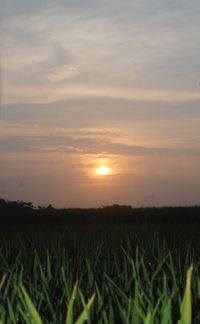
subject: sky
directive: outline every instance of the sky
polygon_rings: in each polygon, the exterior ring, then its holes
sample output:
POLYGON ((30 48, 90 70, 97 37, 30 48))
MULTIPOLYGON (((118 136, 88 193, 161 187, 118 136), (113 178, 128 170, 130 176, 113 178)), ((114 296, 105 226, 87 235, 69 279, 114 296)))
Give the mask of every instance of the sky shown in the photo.
POLYGON ((200 205, 200 60, 199 32, 200 28, 200 0, 147 0, 29 0, 1 0, 0 21, 0 44, 2 89, 1 94, 0 138, 0 196, 5 199, 32 201, 35 206, 52 204, 57 207, 98 207, 104 205, 120 204, 138 206, 200 205), (99 175, 101 167, 107 168, 107 175, 99 175))

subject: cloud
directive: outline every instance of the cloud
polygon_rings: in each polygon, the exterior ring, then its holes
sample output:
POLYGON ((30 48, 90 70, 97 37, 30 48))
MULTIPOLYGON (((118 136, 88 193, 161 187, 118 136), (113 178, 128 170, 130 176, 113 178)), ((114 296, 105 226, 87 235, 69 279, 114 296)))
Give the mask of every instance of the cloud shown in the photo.
MULTIPOLYGON (((16 128, 15 131, 5 128, 1 130, 0 145, 0 151, 3 153, 32 152, 37 153, 48 152, 52 152, 80 154, 106 155, 129 156, 193 156, 200 155, 200 148, 172 148, 160 147, 142 146, 124 143, 116 141, 116 133, 108 132, 91 131, 79 132, 68 131, 62 132, 64 131, 49 128, 39 127, 35 127, 30 129, 26 126, 24 130, 22 128, 16 128)), ((120 138, 121 134, 117 133, 118 137, 120 138)))
POLYGON ((194 0, 189 5, 185 2, 161 3, 156 0, 152 0, 147 4, 143 1, 131 1, 127 0, 123 4, 118 1, 110 1, 106 3, 102 1, 70 2, 52 2, 47 6, 37 4, 37 9, 30 13, 25 10, 14 17, 5 16, 1 23, 1 34, 4 57, 4 99, 6 103, 17 102, 50 102, 64 99, 71 94, 73 96, 109 96, 119 98, 146 100, 182 101, 199 98, 197 86, 200 49, 198 45, 199 16, 198 14, 199 4, 194 0), (54 89, 46 81, 52 82, 58 86, 54 89))
POLYGON ((122 98, 100 97, 96 100, 97 97, 93 96, 89 97, 72 97, 68 96, 67 100, 55 101, 48 103, 16 103, 2 106, 5 111, 5 118, 8 118, 8 121, 19 121, 30 123, 45 122, 45 116, 48 123, 49 117, 56 122, 58 117, 67 114, 69 120, 73 125, 74 122, 79 120, 78 115, 82 115, 80 120, 88 119, 88 115, 96 122, 95 115, 100 120, 104 117, 110 118, 114 121, 117 120, 119 121, 125 119, 128 123, 130 119, 139 120, 146 120, 157 119, 161 120, 163 116, 165 120, 169 118, 175 119, 173 118, 196 117, 194 118, 200 117, 200 112, 199 108, 200 100, 194 100, 183 102, 163 102, 140 100, 127 100, 122 98), (56 109, 57 114, 54 113, 56 109))
MULTIPOLYGON (((40 87, 27 84, 26 85, 22 84, 16 88, 14 87, 4 90, 4 98, 11 98, 6 100, 6 104, 29 103, 51 103, 61 101, 70 98, 105 98, 122 99, 130 101, 155 102, 177 103, 200 100, 200 91, 190 91, 170 89, 151 89, 129 88, 118 88, 107 85, 101 86, 85 85, 81 85, 60 84, 42 84, 40 87)), ((75 72, 72 67, 72 71, 68 70, 66 77, 66 70, 57 74, 49 74, 41 77, 50 81, 55 81, 64 78, 68 78, 74 76, 75 72)))
POLYGON ((48 81, 53 82, 61 82, 65 80, 73 78, 77 73, 77 68, 73 66, 65 65, 59 67, 53 68, 48 72, 47 72, 40 76, 39 77, 40 80, 48 81))
POLYGON ((200 22, 200 0, 175 0, 171 1, 149 0, 75 0, 39 0, 32 1, 18 0, 2 0, 0 16, 0 33, 2 57, 3 83, 3 111, 0 130, 1 185, 15 199, 23 199, 63 204, 66 199, 75 205, 82 205, 86 206, 107 203, 115 200, 119 203, 128 203, 145 204, 146 200, 153 201, 154 196, 157 204, 197 203, 199 188, 199 160, 200 154, 199 143, 200 133, 199 126, 200 116, 199 103, 200 97, 199 80, 200 60, 199 32, 200 22), (122 167, 109 185, 102 185, 87 177, 84 167, 93 168, 92 161, 100 157, 109 157, 122 167), (19 182, 31 176, 32 179, 24 191, 19 188, 19 182))

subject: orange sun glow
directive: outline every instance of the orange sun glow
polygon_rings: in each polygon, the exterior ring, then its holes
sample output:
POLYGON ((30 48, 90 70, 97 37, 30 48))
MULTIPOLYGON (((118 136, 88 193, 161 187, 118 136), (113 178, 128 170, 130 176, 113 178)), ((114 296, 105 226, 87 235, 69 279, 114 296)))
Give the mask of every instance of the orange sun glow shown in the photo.
POLYGON ((108 167, 104 166, 101 166, 96 169, 96 174, 99 176, 105 176, 110 174, 110 169, 108 167))

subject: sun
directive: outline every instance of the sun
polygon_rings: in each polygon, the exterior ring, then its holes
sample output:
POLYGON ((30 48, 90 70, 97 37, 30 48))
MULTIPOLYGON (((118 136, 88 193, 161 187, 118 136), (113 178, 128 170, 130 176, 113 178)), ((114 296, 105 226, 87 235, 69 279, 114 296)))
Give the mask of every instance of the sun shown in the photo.
POLYGON ((96 169, 96 174, 99 176, 105 176, 110 174, 110 169, 108 167, 104 166, 101 166, 96 169))

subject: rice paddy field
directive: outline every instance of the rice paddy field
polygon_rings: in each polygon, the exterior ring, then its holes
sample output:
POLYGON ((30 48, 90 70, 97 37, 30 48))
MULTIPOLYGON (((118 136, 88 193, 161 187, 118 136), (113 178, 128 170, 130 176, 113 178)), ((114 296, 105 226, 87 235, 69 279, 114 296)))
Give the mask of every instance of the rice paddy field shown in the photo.
POLYGON ((57 226, 49 226, 41 228, 30 226, 18 227, 2 227, 0 231, 0 324, 29 323, 39 324, 44 323, 65 324, 78 323, 127 323, 164 324, 177 323, 181 324, 200 323, 200 252, 199 226, 170 225, 162 226, 139 225, 126 227, 77 227, 65 228, 57 226))

